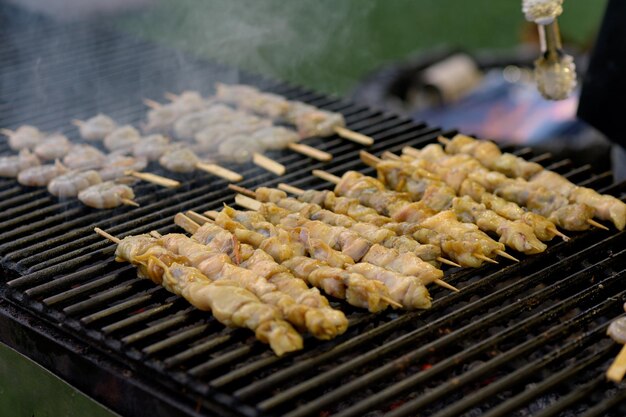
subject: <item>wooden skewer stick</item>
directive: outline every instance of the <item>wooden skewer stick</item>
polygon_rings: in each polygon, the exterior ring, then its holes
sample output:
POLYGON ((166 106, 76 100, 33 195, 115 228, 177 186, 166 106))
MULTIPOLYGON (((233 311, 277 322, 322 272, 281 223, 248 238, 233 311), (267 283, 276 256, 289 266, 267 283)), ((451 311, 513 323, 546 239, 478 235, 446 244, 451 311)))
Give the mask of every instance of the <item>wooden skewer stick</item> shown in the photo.
POLYGON ((605 230, 609 231, 609 228, 603 225, 592 219, 587 219, 587 223, 595 227, 605 230))
POLYGON ((374 139, 368 136, 351 130, 344 127, 335 127, 334 131, 338 135, 343 138, 362 145, 366 146, 370 146, 374 143, 374 139))
POLYGON ((119 244, 121 241, 122 240, 112 235, 97 227, 95 227, 94 230, 96 233, 105 238, 109 240, 114 243, 119 244))
POLYGON ((158 232, 154 230, 149 233, 152 237, 154 237, 158 239, 162 237, 162 235, 158 232))
POLYGON ((473 254, 473 256, 486 262, 492 263, 494 264, 498 264, 498 262, 481 254, 473 254))
POLYGON ((322 170, 313 170, 312 173, 315 176, 326 181, 334 184, 338 184, 340 182, 341 178, 330 173, 322 170))
MULTIPOLYGON (((235 197, 235 201, 238 205, 247 209, 256 211, 260 210, 262 203, 247 196, 238 193, 235 197)), ((437 285, 456 292, 460 290, 442 280, 437 278, 432 282, 437 285)))
POLYGON ((143 99, 143 102, 146 106, 151 108, 152 109, 157 109, 163 106, 162 105, 162 104, 156 101, 149 99, 143 99))
POLYGON ((285 174, 286 170, 285 166, 259 153, 255 152, 252 160, 254 164, 266 170, 275 174, 276 175, 281 176, 285 174))
POLYGON ((215 210, 208 210, 210 211, 204 211, 206 212, 202 213, 210 219, 214 221, 219 213, 219 212, 215 210))
POLYGON ((135 207, 139 207, 140 205, 136 202, 132 200, 124 198, 121 198, 120 201, 125 205, 133 206, 135 207))
POLYGON ((319 161, 326 162, 332 160, 333 156, 329 153, 304 144, 298 143, 289 143, 288 148, 293 151, 302 154, 311 158, 319 161))
MULTIPOLYGON (((194 233, 196 229, 201 226, 196 223, 190 218, 186 216, 179 212, 175 217, 175 221, 177 225, 178 225, 188 232, 194 233)), ((404 307, 399 303, 387 297, 382 296, 381 298, 389 304, 398 308, 404 307)), ((211 220, 199 214, 192 211, 189 211, 186 213, 195 215, 199 217, 203 223, 210 222, 211 220)))
POLYGON ((362 162, 371 167, 376 168, 378 164, 382 163, 384 161, 383 160, 368 152, 363 150, 362 149, 359 153, 360 158, 362 162))
POLYGON ((626 345, 624 345, 615 359, 611 365, 608 369, 606 373, 607 379, 608 379, 616 383, 620 383, 624 377, 626 373, 626 345))
POLYGON ((419 155, 420 151, 417 149, 410 146, 407 146, 402 149, 402 153, 407 155, 415 157, 419 157, 419 155))
MULTIPOLYGON (((304 190, 284 183, 280 183, 279 185, 278 183, 278 188, 288 193, 296 195, 301 195, 305 192, 304 190)), ((456 267, 462 267, 462 266, 450 260, 441 257, 437 257, 436 260, 444 264, 445 264, 456 267)))
POLYGON ((237 182, 242 181, 244 177, 242 175, 213 163, 206 163, 200 162, 195 165, 196 168, 214 175, 218 176, 231 182, 237 182))
POLYGON ((194 211, 190 210, 185 213, 187 217, 191 220, 192 220, 199 225, 201 225, 208 222, 209 222, 213 221, 207 217, 200 214, 194 211))
POLYGON ((444 145, 450 144, 451 140, 442 136, 438 136, 437 141, 444 145))
POLYGON ((520 262, 518 259, 509 254, 504 251, 500 250, 496 250, 495 252, 500 256, 504 257, 515 262, 520 262))
POLYGON ((384 151, 381 156, 383 158, 381 159, 394 160, 399 160, 401 159, 400 156, 388 151, 384 151))
POLYGON ((561 237, 564 241, 568 241, 571 239, 566 235, 564 234, 554 227, 549 227, 546 229, 557 236, 561 237))
POLYGON ((182 184, 178 181, 174 180, 151 173, 140 172, 131 170, 125 172, 125 175, 129 175, 147 182, 153 183, 167 188, 177 188, 182 184))
POLYGON ((244 195, 251 198, 256 198, 256 194, 255 192, 251 190, 237 185, 232 184, 228 184, 228 188, 236 192, 244 195))
POLYGON ((71 122, 73 125, 79 127, 85 124, 85 122, 81 120, 76 119, 72 119, 71 122))
POLYGON ((164 95, 164 97, 171 101, 174 101, 178 99, 179 97, 179 96, 173 93, 169 92, 165 92, 164 95))
POLYGON ((1 128, 0 131, 0 133, 6 136, 12 136, 15 132, 9 129, 3 128, 1 128))
POLYGON ((279 189, 288 193, 296 195, 301 195, 306 191, 304 190, 291 185, 284 183, 279 183, 278 186, 279 189))

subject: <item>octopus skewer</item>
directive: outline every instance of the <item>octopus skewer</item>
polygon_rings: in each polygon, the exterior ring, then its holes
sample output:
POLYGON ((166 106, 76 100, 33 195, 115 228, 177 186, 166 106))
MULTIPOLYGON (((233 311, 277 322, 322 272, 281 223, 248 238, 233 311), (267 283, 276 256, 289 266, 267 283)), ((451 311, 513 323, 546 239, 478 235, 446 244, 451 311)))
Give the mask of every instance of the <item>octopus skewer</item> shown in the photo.
POLYGON ((424 201, 429 208, 440 211, 451 208, 463 222, 476 224, 481 230, 498 234, 500 242, 520 252, 527 254, 534 254, 545 251, 546 247, 535 235, 533 228, 522 222, 509 220, 490 210, 483 204, 476 202, 470 196, 457 197, 455 190, 439 178, 412 165, 401 161, 384 161, 364 151, 360 151, 363 162, 377 169, 379 179, 392 190, 407 192, 411 197, 413 201, 424 201))
MULTIPOLYGON (((385 309, 390 305, 397 307, 403 307, 389 298, 389 294, 385 286, 377 281, 372 281, 359 274, 347 272, 343 269, 332 266, 323 260, 318 258, 320 254, 316 253, 314 258, 304 256, 303 246, 284 233, 278 233, 268 238, 248 229, 238 222, 227 220, 222 216, 219 220, 219 224, 210 219, 192 211, 186 213, 205 228, 205 224, 212 224, 223 230, 228 230, 237 239, 248 243, 252 248, 264 250, 278 263, 286 268, 297 277, 322 290, 327 294, 340 299, 345 299, 349 304, 361 308, 366 308, 371 312, 377 312, 385 309)), ((175 220, 177 224, 195 235, 199 228, 181 216, 177 216, 175 220)), ((240 255, 246 250, 239 250, 240 255)), ((213 218, 219 217, 217 212, 213 218)))
POLYGON ((600 194, 589 188, 576 186, 564 177, 554 172, 545 169, 540 165, 507 153, 502 153, 496 145, 491 142, 478 140, 462 135, 457 135, 451 140, 442 138, 448 153, 460 153, 473 156, 486 167, 510 177, 528 180, 528 184, 537 184, 546 188, 557 194, 566 198, 573 203, 586 204, 594 209, 594 215, 600 219, 612 222, 618 230, 623 230, 626 225, 626 204, 613 196, 600 194))
POLYGON ((96 227, 95 232, 117 244, 116 260, 128 262, 136 266, 140 277, 149 279, 175 294, 183 297, 198 309, 211 312, 217 320, 226 326, 248 328, 254 332, 258 340, 269 344, 278 357, 286 353, 302 349, 303 345, 302 338, 289 323, 283 320, 280 311, 274 306, 264 303, 252 293, 234 282, 226 279, 214 280, 194 268, 184 265, 185 259, 164 248, 156 239, 146 235, 130 236, 120 240, 96 227))
POLYGON ((372 207, 381 214, 387 215, 399 222, 405 222, 416 223, 423 228, 422 238, 417 239, 432 239, 431 232, 436 235, 438 239, 445 238, 455 242, 456 250, 446 241, 447 254, 462 265, 481 265, 476 260, 498 264, 493 258, 504 253, 504 244, 494 241, 478 229, 476 225, 458 222, 454 212, 447 210, 438 213, 421 203, 412 202, 407 194, 384 190, 385 186, 377 180, 354 171, 347 171, 342 178, 320 170, 314 170, 313 175, 336 184, 335 194, 358 198, 362 204, 372 207))

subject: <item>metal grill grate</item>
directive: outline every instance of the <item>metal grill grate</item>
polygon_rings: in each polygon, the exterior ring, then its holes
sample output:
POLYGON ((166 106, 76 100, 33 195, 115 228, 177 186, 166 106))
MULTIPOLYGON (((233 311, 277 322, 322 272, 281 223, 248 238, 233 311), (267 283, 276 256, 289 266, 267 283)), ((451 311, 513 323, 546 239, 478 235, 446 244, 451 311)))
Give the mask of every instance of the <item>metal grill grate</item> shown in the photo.
MULTIPOLYGON (((146 184, 137 186, 138 209, 121 208, 106 212, 91 210, 73 202, 59 202, 41 189, 27 189, 10 180, 0 180, 0 253, 5 280, 0 283, 3 309, 43 320, 48 337, 62 343, 62 335, 131 371, 132 385, 150 384, 147 398, 173 404, 180 414, 285 415, 292 417, 316 415, 361 416, 464 415, 623 415, 626 391, 604 381, 603 371, 619 348, 604 335, 608 320, 623 312, 626 247, 624 233, 593 231, 574 235, 570 242, 553 242, 544 254, 524 258, 520 264, 489 266, 476 270, 447 270, 447 280, 463 290, 457 294, 434 289, 432 310, 372 315, 338 302, 351 321, 347 333, 328 343, 305 338, 305 350, 279 359, 245 331, 228 329, 165 290, 136 277, 132 267, 112 261, 113 247, 92 232, 95 224, 118 236, 158 230, 162 233, 177 231, 171 219, 178 210, 212 210, 233 200, 225 182, 205 174, 179 175, 183 189, 165 190, 146 184)), ((59 130, 75 138, 75 131, 67 125, 71 118, 86 118, 102 110, 121 122, 138 123, 144 113, 141 97, 160 98, 165 90, 195 89, 207 94, 214 79, 241 81, 345 114, 349 127, 374 137, 373 153, 432 143, 442 131, 282 83, 265 80, 215 64, 192 60, 185 56, 115 32, 78 25, 59 27, 46 21, 36 29, 0 34, 0 125, 11 128, 27 122, 49 131, 59 130)), ((335 138, 311 140, 311 144, 336 156, 325 165, 285 151, 270 154, 289 169, 287 175, 278 179, 252 166, 231 166, 247 177, 241 186, 275 185, 280 181, 303 187, 321 188, 326 185, 308 174, 317 167, 339 174, 349 169, 372 173, 358 161, 358 146, 335 138)), ((624 198, 626 186, 611 186, 611 172, 593 174, 588 167, 573 167, 569 161, 553 161, 550 155, 536 155, 534 159, 577 182, 624 198)), ((148 414, 150 407, 130 409, 119 400, 110 406, 136 415, 148 414)), ((525 148, 516 153, 532 159, 532 150, 525 148)), ((3 141, 0 154, 10 152, 3 141)), ((157 165, 149 170, 164 174, 157 165)), ((24 328, 35 325, 20 321, 24 328)))

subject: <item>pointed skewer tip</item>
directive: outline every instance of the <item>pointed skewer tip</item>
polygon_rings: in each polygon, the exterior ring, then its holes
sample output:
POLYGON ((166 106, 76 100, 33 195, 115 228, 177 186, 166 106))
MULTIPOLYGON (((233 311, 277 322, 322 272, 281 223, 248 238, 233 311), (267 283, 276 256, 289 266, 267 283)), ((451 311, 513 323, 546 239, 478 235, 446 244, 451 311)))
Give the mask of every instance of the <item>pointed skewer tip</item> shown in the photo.
POLYGON ((520 262, 518 259, 509 254, 504 251, 498 250, 495 251, 498 255, 518 263, 520 262))
POLYGON ((122 240, 112 235, 97 227, 95 227, 94 230, 96 233, 105 238, 117 244, 119 244, 121 241, 122 240))
POLYGON ((228 187, 231 190, 244 195, 251 198, 256 198, 256 193, 253 191, 244 187, 239 186, 234 184, 229 184, 228 187))
POLYGON ((432 282, 439 286, 443 288, 445 288, 455 292, 460 292, 460 290, 459 289, 444 281, 440 279, 436 279, 432 282))
POLYGON ((290 193, 296 195, 300 195, 306 192, 302 189, 283 183, 279 183, 278 186, 279 189, 288 193, 290 193))
POLYGON ((609 231, 609 228, 598 222, 592 219, 587 219, 587 223, 595 227, 605 230, 609 231))
POLYGON ((482 254, 473 254, 473 256, 484 261, 490 263, 497 264, 500 263, 495 260, 490 258, 489 258, 482 254))
POLYGON ((456 263, 452 261, 441 257, 437 257, 436 260, 443 264, 445 264, 456 267, 462 267, 461 265, 456 263))

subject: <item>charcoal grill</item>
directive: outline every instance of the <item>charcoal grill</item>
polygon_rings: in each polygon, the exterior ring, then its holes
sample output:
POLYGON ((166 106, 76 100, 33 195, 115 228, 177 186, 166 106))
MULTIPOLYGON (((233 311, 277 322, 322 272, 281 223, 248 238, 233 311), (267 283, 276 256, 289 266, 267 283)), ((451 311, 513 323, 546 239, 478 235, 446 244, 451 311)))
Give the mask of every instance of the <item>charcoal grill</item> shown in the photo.
MULTIPOLYGON (((185 186, 172 191, 141 183, 135 190, 141 207, 97 212, 73 202, 59 202, 41 189, 23 188, 11 180, 0 180, 0 321, 0 340, 52 371, 91 397, 125 416, 346 416, 482 415, 591 416, 626 415, 626 389, 605 381, 604 372, 620 348, 604 335, 609 320, 623 313, 626 248, 624 232, 594 230, 573 235, 570 242, 552 242, 544 254, 523 258, 519 264, 490 265, 476 270, 448 269, 447 280, 463 290, 457 294, 434 288, 432 310, 373 315, 336 302, 351 320, 347 333, 330 342, 305 338, 305 350, 279 359, 244 330, 226 329, 215 320, 150 282, 138 279, 130 266, 113 262, 113 246, 93 233, 94 225, 120 236, 157 230, 162 233, 177 231, 171 219, 180 210, 206 211, 234 201, 224 181, 203 173, 176 176, 185 186)), ((138 123, 145 111, 140 102, 143 97, 158 99, 166 90, 196 89, 208 95, 213 81, 240 81, 345 114, 349 127, 376 138, 370 152, 398 151, 405 145, 421 147, 447 132, 288 84, 259 77, 218 64, 201 61, 103 27, 82 24, 58 25, 44 19, 35 27, 24 28, 7 25, 0 32, 0 125, 10 128, 29 122, 47 131, 58 130, 77 140, 68 122, 73 118, 86 118, 101 110, 123 123, 138 123)), ((316 167, 339 175, 350 168, 372 174, 358 159, 358 146, 335 137, 309 143, 336 156, 325 165, 285 151, 270 154, 287 167, 287 176, 277 178, 252 166, 230 166, 244 175, 243 187, 274 186, 280 181, 303 187, 319 188, 328 186, 309 174, 316 167)), ((562 174, 577 183, 624 198, 626 185, 611 185, 611 171, 597 173, 525 148, 513 151, 562 174)), ((3 141, 0 154, 10 153, 3 141)), ((155 165, 150 171, 165 174, 155 165)))

